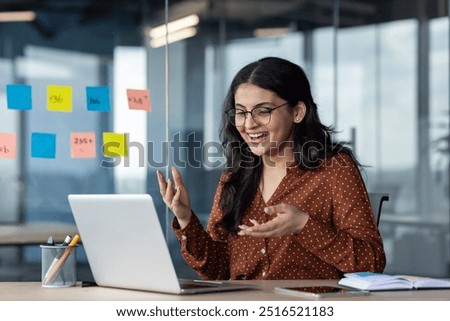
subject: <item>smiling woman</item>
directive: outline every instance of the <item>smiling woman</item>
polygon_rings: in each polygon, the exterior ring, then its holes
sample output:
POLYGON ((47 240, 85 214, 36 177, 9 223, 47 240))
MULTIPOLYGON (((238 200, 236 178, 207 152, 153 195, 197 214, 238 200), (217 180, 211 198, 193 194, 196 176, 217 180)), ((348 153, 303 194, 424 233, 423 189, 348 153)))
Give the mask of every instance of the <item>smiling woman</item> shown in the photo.
POLYGON ((266 154, 270 154, 270 158, 264 157, 267 166, 274 166, 275 156, 282 152, 281 160, 288 160, 291 164, 293 161, 292 148, 288 148, 292 139, 294 123, 299 123, 305 114, 305 107, 304 103, 300 102, 293 108, 292 107, 281 110, 280 108, 291 104, 286 101, 279 103, 280 99, 275 93, 249 83, 240 85, 235 94, 236 105, 235 112, 235 125, 239 133, 250 148, 253 154, 260 156, 266 154), (249 111, 244 111, 245 106, 257 106, 249 111), (247 120, 241 115, 245 115, 250 112, 252 117, 247 120), (289 151, 289 155, 285 153, 289 151))
POLYGON ((225 100, 222 122, 221 139, 227 161, 227 166, 219 182, 215 197, 207 231, 203 230, 199 220, 191 208, 188 194, 177 169, 172 169, 173 181, 164 179, 162 174, 158 173, 160 191, 164 201, 176 216, 173 223, 174 232, 181 243, 182 255, 186 261, 204 279, 339 279, 345 271, 383 271, 386 262, 381 238, 372 213, 366 189, 353 154, 349 149, 331 139, 333 130, 320 122, 316 105, 311 94, 309 82, 301 67, 281 58, 270 57, 261 59, 246 66, 238 72, 232 82, 225 100))

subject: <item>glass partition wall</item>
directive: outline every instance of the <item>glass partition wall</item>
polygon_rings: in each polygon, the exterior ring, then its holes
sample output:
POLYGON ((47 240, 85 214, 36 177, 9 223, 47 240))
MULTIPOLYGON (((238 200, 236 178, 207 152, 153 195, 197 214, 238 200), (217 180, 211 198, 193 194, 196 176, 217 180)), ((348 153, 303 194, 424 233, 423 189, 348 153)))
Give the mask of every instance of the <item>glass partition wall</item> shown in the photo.
MULTIPOLYGON (((146 34, 145 39, 148 50, 148 76, 153 102, 161 107, 165 104, 162 74, 167 71, 169 83, 168 94, 169 152, 169 163, 180 169, 191 197, 192 207, 206 226, 218 179, 222 170, 223 160, 215 147, 219 146, 218 132, 223 99, 234 74, 247 63, 266 56, 283 57, 301 65, 309 76, 323 122, 337 128, 336 140, 346 141, 364 165, 363 175, 369 191, 389 193, 390 201, 384 204, 380 225, 388 260, 386 273, 409 273, 433 276, 449 276, 449 133, 449 22, 447 1, 364 1, 171 1, 166 18, 168 22, 192 15, 198 16, 198 23, 190 27, 194 32, 184 39, 156 49, 152 44, 152 37, 146 34), (165 62, 169 67, 163 71, 165 62)), ((149 116, 148 138, 153 144, 152 154, 156 165, 164 153, 161 143, 166 141, 164 124, 165 110, 154 110, 149 116)), ((179 246, 171 231, 172 213, 164 215, 168 241, 181 276, 194 276, 179 255, 179 246)), ((158 166, 148 166, 148 190, 159 202, 160 213, 166 210, 159 197, 155 175, 158 166)), ((150 28, 164 22, 161 14, 148 22, 150 28)))
MULTIPOLYGON (((0 2, 0 39, 0 189, 2 197, 0 208, 0 224, 7 235, 2 235, 0 247, 0 281, 40 280, 40 246, 12 246, 2 242, 8 237, 8 233, 17 231, 16 225, 53 222, 74 223, 66 195, 73 193, 114 193, 133 190, 146 191, 146 184, 141 181, 146 179, 146 169, 136 178, 137 170, 127 172, 127 178, 133 178, 134 182, 122 179, 124 173, 110 166, 102 166, 103 162, 111 163, 111 158, 104 157, 102 147, 103 133, 123 130, 127 124, 115 123, 123 117, 117 111, 124 108, 123 94, 126 88, 145 88, 147 84, 142 79, 147 74, 141 61, 146 58, 146 49, 142 42, 142 18, 148 6, 134 5, 119 7, 118 1, 95 4, 89 1, 61 1, 43 0, 38 3, 17 0, 12 7, 10 3, 0 2), (101 98, 104 109, 88 110, 87 87, 109 89, 101 98), (16 21, 7 20, 13 7, 15 11, 33 11, 33 20, 16 21), (91 147, 75 157, 72 143, 81 136, 84 142, 91 147), (54 101, 69 103, 63 110, 50 110, 47 103, 50 98, 54 101), (119 68, 126 66, 125 59, 133 61, 128 73, 138 69, 139 76, 131 77, 119 68), (6 88, 24 88, 29 91, 29 101, 18 93, 6 88), (48 139, 44 144, 35 142, 35 137, 48 139), (57 87, 51 95, 47 89, 52 85, 57 87), (16 153, 7 155, 14 148, 16 153), (89 133, 89 145, 86 137, 89 133)), ((79 278, 83 281, 91 276, 82 245, 77 251, 79 278)), ((152 2, 155 10, 164 6, 152 2)))
MULTIPOLYGON (((92 10, 63 1, 53 8, 50 1, 40 8, 37 21, 32 23, 0 24, 0 133, 17 132, 17 157, 13 159, 0 158, 0 189, 5 201, 0 204, 0 224, 52 221, 74 222, 66 199, 68 193, 148 193, 153 196, 180 277, 197 277, 180 257, 179 245, 171 232, 172 215, 162 203, 156 180, 156 170, 167 171, 169 164, 179 167, 190 194, 192 206, 205 226, 223 164, 218 134, 223 100, 232 77, 245 64, 266 56, 283 57, 301 65, 309 76, 322 120, 337 129, 334 139, 347 142, 364 165, 363 176, 369 191, 390 193, 390 201, 384 205, 380 226, 387 254, 387 273, 408 273, 449 278, 449 218, 450 118, 449 28, 449 0, 386 0, 382 1, 334 0, 158 0, 126 3, 113 0, 105 9, 103 1, 92 10), (120 159, 120 166, 102 167, 101 134, 110 131, 128 133, 130 157, 120 159), (50 83, 73 87, 74 112, 69 114, 46 112, 45 89, 50 83), (99 140, 96 158, 72 159, 68 145, 69 133, 73 132, 93 132, 99 140), (26 84, 33 87, 33 111, 12 111, 6 108, 6 84, 26 84), (30 156, 30 136, 34 131, 57 134, 56 157, 52 159, 38 159, 30 156), (106 86, 110 88, 111 112, 102 113, 84 111, 86 86, 106 86), (148 112, 127 110, 126 88, 149 89, 152 109, 148 112), (155 32, 156 26, 186 17, 187 25, 167 33, 155 32)), ((16 249, 0 247, 0 280, 39 279, 39 268, 19 273, 26 263, 39 263, 39 248, 16 249)))

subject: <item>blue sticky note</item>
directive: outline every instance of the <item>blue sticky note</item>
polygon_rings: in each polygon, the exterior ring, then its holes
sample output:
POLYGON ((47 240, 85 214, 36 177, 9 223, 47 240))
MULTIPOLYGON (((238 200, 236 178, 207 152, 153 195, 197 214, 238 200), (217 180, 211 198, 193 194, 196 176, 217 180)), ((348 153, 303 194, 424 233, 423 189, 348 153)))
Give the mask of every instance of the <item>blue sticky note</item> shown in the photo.
POLYGON ((7 98, 7 103, 8 109, 21 110, 32 110, 32 90, 31 86, 27 85, 14 84, 10 84, 6 86, 7 98))
POLYGON ((31 140, 31 157, 40 158, 55 158, 56 152, 56 134, 44 133, 32 133, 31 140))
POLYGON ((103 86, 97 87, 86 87, 87 110, 92 111, 100 111, 107 112, 111 110, 110 96, 110 92, 109 87, 103 86))

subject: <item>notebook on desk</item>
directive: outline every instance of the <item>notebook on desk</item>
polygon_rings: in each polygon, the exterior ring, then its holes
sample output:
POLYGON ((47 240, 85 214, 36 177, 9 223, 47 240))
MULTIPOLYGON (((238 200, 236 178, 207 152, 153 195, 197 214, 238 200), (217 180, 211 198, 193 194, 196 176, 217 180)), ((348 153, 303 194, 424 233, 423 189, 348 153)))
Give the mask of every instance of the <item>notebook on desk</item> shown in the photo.
POLYGON ((104 194, 74 195, 68 195, 70 205, 87 257, 95 282, 100 286, 123 288, 177 294, 189 294, 236 290, 248 289, 252 286, 225 282, 178 279, 157 214, 151 195, 143 194, 130 195, 122 194, 104 194))

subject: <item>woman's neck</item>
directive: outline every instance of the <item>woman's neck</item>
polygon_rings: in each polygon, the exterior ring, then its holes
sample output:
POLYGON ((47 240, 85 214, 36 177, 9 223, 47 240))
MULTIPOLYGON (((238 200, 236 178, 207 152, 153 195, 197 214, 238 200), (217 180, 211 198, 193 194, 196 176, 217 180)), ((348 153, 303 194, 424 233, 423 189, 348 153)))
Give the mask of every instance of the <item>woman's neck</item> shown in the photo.
POLYGON ((259 186, 260 191, 265 202, 267 203, 275 192, 280 183, 287 174, 287 169, 293 162, 293 155, 294 154, 290 153, 292 157, 282 156, 284 157, 277 156, 273 156, 266 155, 262 157, 263 165, 263 171, 259 186))
POLYGON ((282 169, 286 170, 286 168, 290 167, 295 161, 294 154, 292 148, 285 148, 277 153, 272 153, 262 156, 262 159, 264 170, 276 170, 278 171, 282 169))

